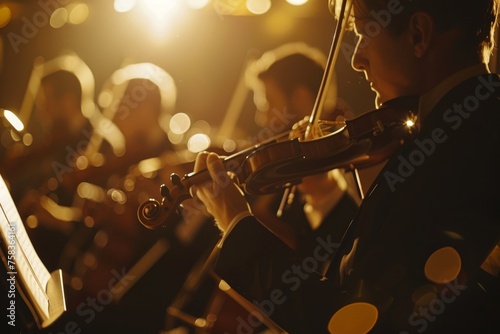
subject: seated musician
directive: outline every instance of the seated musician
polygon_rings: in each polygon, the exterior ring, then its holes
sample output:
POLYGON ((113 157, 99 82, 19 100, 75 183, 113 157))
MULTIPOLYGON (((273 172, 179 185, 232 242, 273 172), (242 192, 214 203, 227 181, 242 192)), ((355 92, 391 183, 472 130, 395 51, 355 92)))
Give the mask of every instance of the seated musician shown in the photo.
POLYGON ((418 134, 404 143, 399 152, 390 157, 363 201, 325 275, 316 271, 315 259, 325 257, 333 246, 328 240, 319 240, 313 257, 300 258, 261 224, 254 216, 237 186, 221 177, 226 174, 223 163, 215 153, 202 153, 197 158, 195 172, 207 167, 214 181, 195 186, 192 193, 204 202, 224 233, 224 241, 216 269, 218 274, 272 317, 285 308, 294 324, 283 324, 290 333, 352 332, 357 333, 490 333, 500 331, 498 297, 495 293, 495 270, 483 271, 481 266, 500 239, 500 207, 498 198, 500 158, 500 80, 498 74, 491 74, 487 65, 493 46, 498 4, 496 0, 386 1, 354 0, 353 13, 354 28, 359 38, 352 61, 355 70, 364 72, 376 95, 377 105, 402 96, 419 96, 417 120, 418 134), (257 277, 252 275, 256 262, 267 264, 257 277), (269 264, 270 251, 281 260, 269 264), (485 284, 484 275, 489 275, 491 285, 485 284), (303 296, 299 303, 295 303, 297 292, 303 296))

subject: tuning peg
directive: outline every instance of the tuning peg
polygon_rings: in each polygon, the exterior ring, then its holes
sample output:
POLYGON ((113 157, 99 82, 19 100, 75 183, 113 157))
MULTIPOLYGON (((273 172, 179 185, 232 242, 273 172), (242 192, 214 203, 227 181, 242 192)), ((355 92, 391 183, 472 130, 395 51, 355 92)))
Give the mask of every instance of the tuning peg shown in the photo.
POLYGON ((183 186, 181 179, 179 175, 175 173, 172 173, 170 176, 171 182, 179 188, 182 189, 184 188, 184 184, 183 186))
POLYGON ((166 198, 170 201, 172 201, 172 199, 170 195, 170 191, 168 187, 164 184, 163 183, 160 187, 160 192, 161 196, 166 198))

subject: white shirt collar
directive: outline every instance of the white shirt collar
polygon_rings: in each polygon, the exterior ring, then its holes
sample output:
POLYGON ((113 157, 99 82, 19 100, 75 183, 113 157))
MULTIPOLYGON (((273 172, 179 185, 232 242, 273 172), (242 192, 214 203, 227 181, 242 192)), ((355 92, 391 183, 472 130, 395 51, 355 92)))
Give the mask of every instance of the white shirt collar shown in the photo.
POLYGON ((338 170, 332 171, 337 183, 337 186, 332 188, 330 192, 324 195, 320 201, 314 205, 307 203, 304 206, 304 212, 309 222, 312 229, 315 230, 320 226, 324 218, 339 202, 343 196, 346 192, 348 187, 346 181, 342 175, 338 170))

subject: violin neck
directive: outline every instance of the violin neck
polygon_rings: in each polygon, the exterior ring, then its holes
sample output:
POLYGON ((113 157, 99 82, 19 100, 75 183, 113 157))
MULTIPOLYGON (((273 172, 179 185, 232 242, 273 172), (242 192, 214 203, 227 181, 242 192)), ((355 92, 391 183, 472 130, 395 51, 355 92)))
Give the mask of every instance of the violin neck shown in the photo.
MULTIPOLYGON (((256 147, 251 147, 247 149, 227 157, 222 160, 223 164, 225 168, 228 172, 232 172, 236 174, 237 177, 240 172, 240 169, 247 154, 254 151, 256 147)), ((197 172, 193 172, 187 173, 184 177, 182 181, 183 186, 189 189, 192 186, 197 185, 210 180, 211 179, 209 173, 207 169, 204 169, 197 172)))

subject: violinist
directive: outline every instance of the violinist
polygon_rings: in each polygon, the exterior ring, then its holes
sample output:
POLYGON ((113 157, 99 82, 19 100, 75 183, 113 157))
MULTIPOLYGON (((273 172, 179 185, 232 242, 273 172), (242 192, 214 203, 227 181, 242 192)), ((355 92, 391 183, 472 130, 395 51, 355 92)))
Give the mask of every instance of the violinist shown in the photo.
MULTIPOLYGON (((494 46, 498 4, 496 0, 452 0, 433 1, 354 0, 351 18, 358 40, 352 60, 353 69, 364 73, 376 95, 376 106, 402 96, 419 96, 417 120, 418 135, 404 143, 399 152, 390 157, 374 182, 351 223, 325 275, 316 272, 313 258, 297 259, 292 251, 270 232, 255 217, 235 183, 220 182, 226 172, 219 157, 213 153, 202 153, 197 157, 195 172, 207 167, 214 181, 195 186, 192 193, 205 203, 224 235, 221 251, 216 270, 221 277, 272 316, 277 306, 288 307, 288 317, 296 320, 296 325, 284 328, 291 333, 335 333, 347 328, 359 333, 490 333, 500 330, 498 284, 498 271, 480 268, 500 240, 500 201, 497 191, 500 186, 500 151, 500 77, 489 72, 488 62, 494 46), (282 258, 256 280, 251 275, 252 264, 256 258, 265 260, 271 250, 282 258), (293 304, 294 296, 290 290, 306 295, 300 304, 293 304), (247 274, 247 280, 237 280, 247 274)), ((331 244, 319 240, 316 255, 320 257, 327 254, 331 244)))

